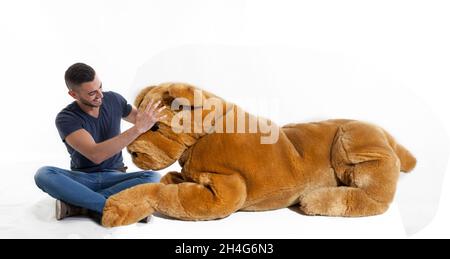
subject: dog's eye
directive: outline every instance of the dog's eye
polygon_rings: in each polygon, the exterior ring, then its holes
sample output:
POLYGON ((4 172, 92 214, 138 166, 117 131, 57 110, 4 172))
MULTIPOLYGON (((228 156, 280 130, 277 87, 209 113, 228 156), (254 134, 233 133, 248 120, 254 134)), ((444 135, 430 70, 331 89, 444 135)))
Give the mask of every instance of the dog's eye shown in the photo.
POLYGON ((158 130, 159 128, 158 124, 156 122, 150 130, 154 132, 158 130))

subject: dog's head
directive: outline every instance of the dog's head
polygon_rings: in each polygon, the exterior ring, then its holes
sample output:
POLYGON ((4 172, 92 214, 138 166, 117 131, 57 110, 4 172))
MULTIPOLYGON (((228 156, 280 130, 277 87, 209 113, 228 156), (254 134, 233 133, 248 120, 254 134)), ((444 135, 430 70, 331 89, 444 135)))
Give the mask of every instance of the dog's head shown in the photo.
POLYGON ((165 83, 160 85, 147 87, 140 92, 135 101, 135 106, 139 109, 144 109, 151 100, 156 102, 161 101, 160 106, 167 107, 160 113, 167 116, 162 121, 158 122, 147 132, 140 136, 128 146, 128 151, 132 156, 133 163, 143 169, 159 170, 168 167, 179 159, 185 151, 197 141, 201 137, 208 133, 215 123, 215 119, 222 117, 230 109, 224 100, 208 92, 199 89, 187 84, 181 83, 165 83))

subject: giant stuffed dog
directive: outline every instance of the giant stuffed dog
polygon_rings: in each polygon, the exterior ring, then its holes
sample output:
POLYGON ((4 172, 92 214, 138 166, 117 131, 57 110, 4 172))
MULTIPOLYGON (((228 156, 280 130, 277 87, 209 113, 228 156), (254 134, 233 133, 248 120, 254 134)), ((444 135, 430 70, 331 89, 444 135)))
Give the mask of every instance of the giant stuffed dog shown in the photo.
POLYGON ((249 128, 258 119, 240 108, 208 92, 202 91, 199 100, 194 100, 197 88, 183 83, 168 83, 145 88, 136 98, 135 105, 141 110, 152 100, 159 100, 168 108, 163 111, 167 118, 159 122, 157 127, 143 134, 127 147, 137 166, 143 169, 160 170, 178 161, 182 168, 181 172, 169 172, 161 179, 161 183, 143 184, 123 191, 109 198, 104 209, 102 224, 108 227, 131 224, 155 212, 182 220, 211 220, 225 217, 238 210, 253 211, 270 210, 298 205, 305 214, 317 215, 359 217, 380 214, 386 211, 394 196, 400 171, 407 172, 414 168, 416 161, 409 151, 395 141, 393 137, 380 127, 360 121, 348 120, 332 120, 310 123, 290 124, 280 128, 270 121, 265 121, 277 130, 278 138, 273 144, 262 143, 262 138, 268 134, 259 126, 252 132, 237 132, 238 118, 245 118, 244 127, 249 128), (175 127, 173 122, 177 115, 187 112, 193 114, 175 127), (203 107, 206 100, 215 100, 216 106, 203 107), (231 131, 215 131, 220 124, 231 131), (209 124, 203 124, 209 118, 209 124))

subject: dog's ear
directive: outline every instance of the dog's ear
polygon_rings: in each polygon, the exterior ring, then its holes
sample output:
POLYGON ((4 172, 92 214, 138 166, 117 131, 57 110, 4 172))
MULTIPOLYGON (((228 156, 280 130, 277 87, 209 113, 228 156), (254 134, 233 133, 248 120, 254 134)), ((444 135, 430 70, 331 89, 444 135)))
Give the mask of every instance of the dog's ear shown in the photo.
POLYGON ((138 108, 144 99, 144 98, 150 90, 151 90, 156 86, 149 86, 140 91, 140 93, 138 95, 135 99, 134 106, 138 108))

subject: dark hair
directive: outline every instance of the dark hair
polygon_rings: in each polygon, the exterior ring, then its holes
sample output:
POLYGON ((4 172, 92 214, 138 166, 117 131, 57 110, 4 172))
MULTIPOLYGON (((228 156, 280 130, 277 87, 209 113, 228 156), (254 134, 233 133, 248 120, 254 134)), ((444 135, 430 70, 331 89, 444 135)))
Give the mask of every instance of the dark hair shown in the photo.
POLYGON ((95 77, 96 73, 94 69, 88 65, 87 65, 83 63, 75 63, 68 68, 65 73, 65 82, 68 88, 71 90, 81 85, 82 83, 89 82, 93 81, 95 77))

